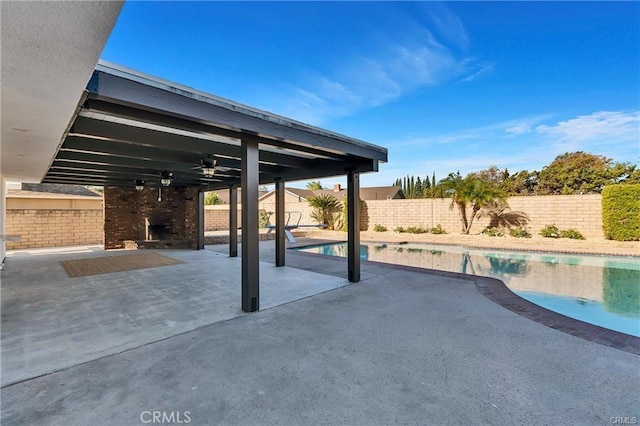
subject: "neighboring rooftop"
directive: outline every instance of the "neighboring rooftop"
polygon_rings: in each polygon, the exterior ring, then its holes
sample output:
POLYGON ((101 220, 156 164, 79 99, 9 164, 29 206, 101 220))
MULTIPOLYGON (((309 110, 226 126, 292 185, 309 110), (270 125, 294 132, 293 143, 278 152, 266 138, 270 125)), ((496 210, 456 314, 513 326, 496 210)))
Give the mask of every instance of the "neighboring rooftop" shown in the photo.
MULTIPOLYGON (((404 199, 405 197, 400 186, 383 186, 379 187, 366 187, 360 188, 360 200, 375 200, 398 199, 404 199)), ((299 197, 301 201, 305 201, 309 198, 324 194, 328 194, 333 196, 340 200, 347 196, 347 188, 342 188, 339 184, 335 184, 333 189, 312 190, 308 189, 292 188, 288 187, 284 190, 292 194, 299 197)), ((272 193, 273 191, 265 195, 265 197, 272 193)))
POLYGON ((51 194, 72 196, 93 197, 101 197, 102 195, 83 186, 79 185, 55 184, 42 184, 22 183, 20 189, 8 189, 8 194, 11 196, 51 196, 51 194))

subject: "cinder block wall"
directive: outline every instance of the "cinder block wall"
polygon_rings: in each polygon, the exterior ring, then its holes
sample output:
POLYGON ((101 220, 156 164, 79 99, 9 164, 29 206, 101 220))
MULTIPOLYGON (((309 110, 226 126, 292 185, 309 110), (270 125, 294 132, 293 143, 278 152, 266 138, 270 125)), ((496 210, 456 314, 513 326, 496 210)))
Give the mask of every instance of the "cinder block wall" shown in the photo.
POLYGON ((188 247, 197 249, 197 209, 199 200, 197 187, 184 188, 168 187, 162 189, 162 200, 158 201, 158 188, 147 188, 139 192, 132 188, 104 187, 105 218, 104 223, 104 249, 124 248, 126 241, 146 240, 147 224, 157 219, 171 224, 171 234, 173 240, 190 240, 188 247))
POLYGON ((7 242, 7 249, 20 249, 63 246, 101 244, 103 240, 103 211, 100 205, 100 209, 84 209, 80 210, 70 209, 7 209, 6 233, 10 235, 21 235, 20 241, 7 242))
MULTIPOLYGON (((579 231, 587 238, 604 238, 602 227, 602 218, 601 195, 597 194, 590 195, 532 196, 511 197, 507 200, 512 211, 522 212, 528 215, 530 221, 527 226, 533 234, 537 234, 544 226, 554 224, 561 229, 573 228, 579 231)), ((433 227, 439 224, 450 233, 457 233, 461 231, 461 225, 456 206, 451 209, 451 199, 408 199, 406 200, 389 200, 365 201, 366 206, 363 212, 363 227, 371 231, 376 223, 385 226, 390 230, 400 226, 404 227, 411 226, 433 227)), ((470 233, 480 233, 489 223, 489 217, 484 217, 474 223, 470 233)))
MULTIPOLYGON (((229 229, 229 205, 214 205, 210 206, 205 206, 205 231, 225 230, 229 229)), ((313 209, 306 203, 292 202, 285 205, 286 214, 285 219, 291 225, 295 224, 302 225, 318 225, 310 216, 313 209)), ((258 209, 270 212, 275 212, 275 203, 261 203, 258 209)), ((240 204, 238 210, 238 226, 241 226, 241 216, 242 212, 240 204)), ((275 225, 275 216, 271 215, 271 224, 275 225)))
MULTIPOLYGON (((205 206, 205 231, 225 230, 229 230, 229 205, 214 205, 210 206, 205 206)), ((238 208, 237 219, 239 228, 241 225, 241 216, 242 212, 240 208, 238 208)))
MULTIPOLYGON (((603 238, 601 196, 597 194, 587 195, 532 196, 511 197, 507 199, 512 212, 524 212, 531 219, 527 227, 532 233, 537 234, 544 226, 554 224, 561 229, 575 228, 588 238, 603 238)), ((377 223, 392 230, 398 227, 419 226, 430 228, 440 224, 448 233, 461 233, 461 225, 457 207, 451 208, 451 199, 409 199, 364 201, 361 216, 361 230, 372 230, 377 223)), ((205 230, 228 229, 228 204, 219 206, 207 206, 205 213, 205 230)), ((306 203, 291 202, 286 204, 285 209, 290 215, 290 223, 296 223, 299 216, 301 225, 317 225, 310 215, 313 209, 306 203)), ((489 225, 489 217, 484 217, 474 222, 471 233, 479 233, 489 225)), ((275 211, 275 203, 261 203, 260 208, 269 211, 275 211)))
MULTIPOLYGON (((108 226, 104 221, 103 210, 98 202, 93 208, 41 209, 13 208, 9 198, 7 204, 6 234, 11 235, 21 235, 21 241, 7 242, 7 249, 19 249, 105 243, 104 228, 123 233, 113 236, 109 244, 119 246, 117 241, 123 239, 145 239, 145 228, 137 221, 126 221, 157 205, 157 189, 151 191, 141 199, 140 194, 131 189, 123 199, 113 192, 116 203, 124 208, 112 216, 108 226)), ((588 238, 604 238, 602 227, 601 196, 597 195, 513 197, 507 199, 512 210, 525 212, 531 220, 528 227, 534 235, 547 224, 555 224, 562 229, 575 228, 588 238)), ((399 226, 416 226, 431 227, 439 224, 450 233, 458 233, 461 229, 457 209, 450 209, 451 199, 421 199, 417 200, 389 200, 367 201, 363 203, 361 230, 372 230, 375 224, 381 224, 392 230, 399 226)), ((205 206, 205 230, 228 230, 229 205, 205 206)), ((188 224, 194 243, 196 232, 197 192, 189 195, 180 195, 176 201, 192 198, 180 213, 184 224, 188 224)), ((286 204, 286 210, 291 213, 290 223, 296 223, 299 211, 301 225, 316 224, 310 216, 312 209, 305 203, 294 202, 286 204)), ((471 233, 480 233, 488 224, 488 218, 481 218, 472 229, 471 233)), ((270 211, 276 210, 274 203, 263 203, 260 208, 270 211)), ((173 211, 174 202, 164 197, 168 211, 173 211)), ((241 226, 241 214, 239 210, 238 221, 241 226)))

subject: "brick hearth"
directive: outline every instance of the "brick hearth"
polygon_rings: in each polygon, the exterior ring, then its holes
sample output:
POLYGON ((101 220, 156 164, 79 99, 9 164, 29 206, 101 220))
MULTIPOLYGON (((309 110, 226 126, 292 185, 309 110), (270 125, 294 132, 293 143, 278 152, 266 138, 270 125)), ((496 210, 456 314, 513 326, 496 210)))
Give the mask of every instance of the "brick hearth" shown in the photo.
POLYGON ((105 220, 104 227, 104 249, 135 248, 180 248, 197 249, 197 242, 198 192, 196 187, 163 187, 160 202, 158 188, 146 188, 138 193, 134 188, 104 187, 105 220), (157 239, 153 240, 151 234, 155 235, 157 239))

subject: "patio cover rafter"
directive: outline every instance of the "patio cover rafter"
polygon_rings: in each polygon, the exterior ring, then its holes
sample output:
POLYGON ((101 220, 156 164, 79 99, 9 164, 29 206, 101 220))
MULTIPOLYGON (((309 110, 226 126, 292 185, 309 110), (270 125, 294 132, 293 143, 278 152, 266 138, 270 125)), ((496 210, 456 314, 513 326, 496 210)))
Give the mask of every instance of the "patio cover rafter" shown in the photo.
POLYGON ((259 184, 270 184, 277 180, 286 181, 320 178, 345 174, 350 170, 361 172, 377 171, 379 162, 388 160, 386 149, 223 99, 114 65, 102 63, 97 66, 87 87, 87 93, 63 140, 43 182, 77 183, 79 179, 88 184, 95 180, 95 185, 133 186, 135 179, 151 180, 165 170, 174 173, 174 184, 200 186, 203 190, 227 188, 231 185, 239 186, 242 156, 241 141, 258 143, 259 184), (219 165, 214 178, 208 179, 201 173, 200 160, 213 157, 219 165))

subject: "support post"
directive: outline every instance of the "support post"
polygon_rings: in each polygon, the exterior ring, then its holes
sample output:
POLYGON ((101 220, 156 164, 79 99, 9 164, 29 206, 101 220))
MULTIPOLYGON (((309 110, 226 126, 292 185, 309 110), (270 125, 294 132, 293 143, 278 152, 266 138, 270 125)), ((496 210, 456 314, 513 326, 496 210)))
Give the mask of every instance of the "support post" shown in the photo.
POLYGON ((280 267, 285 266, 285 204, 284 200, 285 196, 284 191, 284 182, 278 178, 275 183, 276 211, 276 221, 275 225, 276 229, 275 243, 276 247, 276 267, 280 267))
POLYGON ((198 193, 198 199, 197 216, 198 220, 197 229, 197 249, 200 250, 204 249, 205 243, 205 219, 204 196, 204 192, 199 190, 198 193))
POLYGON ((347 176, 348 180, 347 197, 348 210, 347 214, 348 220, 348 278, 349 282, 359 282, 361 269, 360 252, 360 210, 359 187, 359 174, 353 171, 349 171, 347 176))
POLYGON ((246 312, 259 311, 259 244, 258 211, 259 162, 259 152, 258 143, 254 140, 242 140, 242 169, 241 173, 242 205, 242 286, 242 310, 246 312))
POLYGON ((237 257, 238 253, 238 208, 237 189, 235 185, 229 186, 229 257, 237 257))

